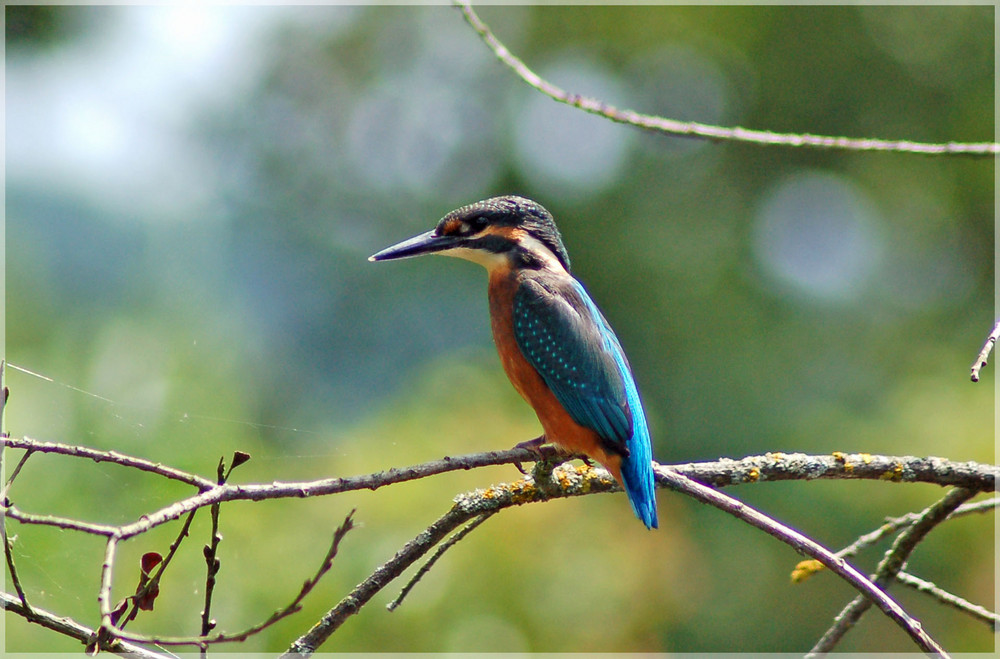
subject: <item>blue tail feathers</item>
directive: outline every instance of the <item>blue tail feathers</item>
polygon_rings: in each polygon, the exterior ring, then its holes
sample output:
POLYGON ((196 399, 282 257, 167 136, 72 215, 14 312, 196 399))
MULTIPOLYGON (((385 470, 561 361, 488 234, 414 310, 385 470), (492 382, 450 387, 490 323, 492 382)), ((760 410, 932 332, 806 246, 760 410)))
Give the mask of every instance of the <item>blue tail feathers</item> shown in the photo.
MULTIPOLYGON (((652 467, 652 458, 650 440, 645 418, 636 394, 635 403, 632 407, 634 428, 633 436, 629 442, 630 455, 622 459, 621 470, 622 478, 629 501, 636 516, 650 529, 657 528, 658 524, 655 494, 655 479, 652 467)), ((633 384, 629 393, 635 395, 635 388, 633 384)))
POLYGON ((645 416, 635 383, 623 353, 619 350, 615 356, 623 376, 628 404, 632 413, 633 429, 632 436, 628 442, 629 455, 622 460, 621 469, 623 483, 630 503, 635 514, 649 529, 658 528, 658 523, 655 492, 655 478, 652 466, 652 456, 650 436, 645 416))

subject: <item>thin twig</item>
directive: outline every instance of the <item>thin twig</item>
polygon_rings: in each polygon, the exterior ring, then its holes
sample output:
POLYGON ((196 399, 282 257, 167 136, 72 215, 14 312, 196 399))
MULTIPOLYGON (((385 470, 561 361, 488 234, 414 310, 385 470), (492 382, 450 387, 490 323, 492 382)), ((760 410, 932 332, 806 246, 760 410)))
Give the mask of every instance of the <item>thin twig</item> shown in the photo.
POLYGON ((356 587, 307 632, 295 641, 282 657, 286 659, 294 659, 303 655, 310 655, 352 615, 358 612, 368 601, 441 540, 444 536, 475 515, 461 508, 456 504, 451 510, 399 550, 394 557, 379 567, 366 579, 356 587))
POLYGON ((892 140, 820 136, 809 134, 779 133, 735 127, 723 127, 691 122, 678 121, 616 108, 601 101, 565 91, 536 74, 505 47, 475 12, 467 0, 454 0, 455 5, 461 9, 466 20, 498 58, 530 86, 556 101, 617 122, 672 135, 704 138, 721 141, 751 142, 756 144, 839 149, 857 151, 875 151, 908 152, 924 154, 960 154, 982 156, 1000 154, 1000 144, 988 142, 982 143, 922 143, 904 140, 892 140))
POLYGON ((202 491, 210 489, 216 485, 213 481, 177 469, 136 457, 126 455, 113 451, 103 451, 86 447, 59 443, 38 441, 28 438, 15 438, 5 437, 1 440, 4 446, 16 449, 22 449, 46 453, 55 453, 68 456, 90 459, 96 462, 109 462, 159 475, 169 479, 186 483, 193 486, 202 491))
POLYGON ((119 623, 119 627, 124 628, 127 623, 135 618, 139 609, 139 605, 153 589, 158 587, 163 574, 170 563, 184 538, 188 536, 190 527, 197 511, 195 510, 188 514, 180 531, 169 547, 168 552, 155 571, 141 589, 134 596, 129 610, 119 623))
MULTIPOLYGON (((218 555, 218 546, 222 539, 219 529, 219 520, 221 509, 221 503, 216 503, 211 506, 211 531, 209 544, 204 547, 204 555, 206 563, 206 579, 204 605, 201 615, 201 637, 207 637, 217 624, 211 618, 211 607, 216 581, 216 577, 221 565, 218 555)), ((220 458, 217 469, 218 486, 224 485, 226 480, 225 465, 224 458, 220 458)), ((202 645, 201 650, 201 657, 205 657, 207 653, 207 645, 202 645)))
POLYGON ((939 601, 971 616, 976 619, 989 625, 992 631, 996 632, 1000 618, 997 614, 981 606, 972 603, 939 587, 933 583, 922 579, 906 572, 901 570, 896 576, 896 580, 902 584, 932 596, 939 601))
MULTIPOLYGON (((34 607, 30 610, 34 616, 31 620, 45 628, 85 643, 94 636, 94 630, 78 623, 71 619, 59 616, 46 610, 34 607)), ((154 653, 138 645, 120 641, 114 641, 107 650, 113 653, 126 655, 133 659, 169 659, 169 655, 154 653)), ((27 612, 17 597, 5 592, 0 592, 0 608, 7 610, 22 616, 28 618, 27 612)))
POLYGON ((466 537, 469 533, 479 526, 495 513, 486 513, 478 517, 468 524, 458 532, 452 535, 448 540, 441 544, 432 556, 425 563, 402 589, 397 598, 387 605, 387 610, 394 611, 403 601, 412 589, 433 566, 446 551, 466 537))
POLYGON ((50 526, 67 530, 73 530, 90 534, 108 537, 112 536, 118 531, 118 527, 79 521, 55 516, 26 513, 21 511, 13 505, 0 506, 0 515, 13 520, 26 524, 50 526))
POLYGON ((34 620, 35 616, 32 607, 28 602, 17 573, 13 556, 11 539, 7 536, 6 519, 0 520, 0 535, 4 545, 4 551, 6 563, 10 574, 12 584, 16 591, 23 607, 27 615, 25 617, 29 620, 34 620))
MULTIPOLYGON (((920 519, 920 513, 908 513, 900 517, 887 518, 884 524, 876 529, 861 536, 852 543, 836 553, 837 557, 846 557, 853 556, 865 548, 874 544, 902 528, 911 525, 920 519)), ((948 521, 954 519, 972 514, 980 514, 995 509, 1000 502, 1000 496, 976 502, 963 504, 947 517, 948 521)), ((824 569, 822 565, 812 559, 797 564, 792 574, 792 582, 801 583, 814 574, 824 569)))
POLYGON ((998 320, 993 330, 987 339, 975 362, 971 368, 971 381, 978 382, 980 378, 980 372, 982 368, 986 366, 989 357, 1000 335, 1000 320, 998 320))
POLYGON ((23 454, 9 477, 0 491, 0 501, 6 502, 9 490, 16 478, 27 461, 33 454, 34 450, 29 449, 23 454))
MULTIPOLYGON (((227 633, 223 632, 210 636, 186 637, 174 637, 133 634, 116 627, 111 622, 109 617, 104 616, 102 607, 102 630, 111 638, 140 643, 148 643, 169 646, 196 646, 203 647, 210 644, 244 641, 285 618, 301 610, 302 602, 331 568, 339 549, 339 545, 348 532, 354 528, 353 517, 356 510, 352 510, 341 525, 334 531, 332 542, 319 568, 313 577, 307 579, 294 599, 285 607, 273 613, 264 621, 237 633, 227 633)), ((102 580, 102 594, 106 590, 110 592, 110 569, 103 571, 102 580)), ((110 541, 106 553, 105 565, 113 563, 114 550, 110 541)))
MULTIPOLYGON (((944 497, 924 511, 918 520, 902 532, 879 564, 873 577, 876 585, 884 589, 891 583, 917 545, 933 528, 946 519, 955 509, 977 493, 963 488, 955 488, 948 492, 944 497)), ((832 626, 815 645, 807 656, 813 657, 830 652, 847 632, 871 606, 871 602, 863 597, 858 596, 837 615, 832 626)), ((943 655, 943 649, 929 650, 922 648, 926 652, 930 650, 943 655)))

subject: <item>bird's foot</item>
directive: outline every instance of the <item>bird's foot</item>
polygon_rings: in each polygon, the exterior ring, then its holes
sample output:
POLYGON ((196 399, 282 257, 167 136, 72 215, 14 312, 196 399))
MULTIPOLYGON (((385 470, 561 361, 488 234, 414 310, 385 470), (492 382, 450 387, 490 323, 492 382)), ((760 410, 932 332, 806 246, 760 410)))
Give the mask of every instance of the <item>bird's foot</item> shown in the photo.
POLYGON ((546 438, 544 434, 533 439, 521 442, 515 445, 514 448, 523 448, 538 452, 540 447, 545 444, 546 438))
MULTIPOLYGON (((519 449, 527 449, 535 453, 541 458, 543 454, 541 448, 545 443, 547 441, 544 434, 536 438, 518 443, 512 448, 519 449)), ((524 476, 528 473, 523 467, 520 461, 512 463, 524 476)))

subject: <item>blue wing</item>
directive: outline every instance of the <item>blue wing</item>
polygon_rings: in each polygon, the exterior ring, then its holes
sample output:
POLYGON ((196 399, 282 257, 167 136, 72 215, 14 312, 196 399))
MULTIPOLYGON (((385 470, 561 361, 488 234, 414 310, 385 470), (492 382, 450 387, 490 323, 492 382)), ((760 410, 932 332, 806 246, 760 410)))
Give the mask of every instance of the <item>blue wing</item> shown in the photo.
POLYGON ((607 448, 622 455, 622 479, 634 512, 650 529, 657 526, 654 479, 650 439, 645 417, 632 374, 623 350, 616 336, 581 284, 574 279, 557 283, 529 278, 523 281, 514 296, 513 323, 516 343, 524 356, 538 372, 561 404, 576 422, 595 431, 604 441, 607 448))
POLYGON ((633 434, 633 421, 626 394, 625 384, 614 353, 621 354, 621 349, 606 323, 581 286, 575 281, 557 288, 551 283, 527 278, 513 297, 514 336, 521 352, 536 370, 574 421, 597 432, 611 450, 622 455, 628 455, 628 442, 633 434))

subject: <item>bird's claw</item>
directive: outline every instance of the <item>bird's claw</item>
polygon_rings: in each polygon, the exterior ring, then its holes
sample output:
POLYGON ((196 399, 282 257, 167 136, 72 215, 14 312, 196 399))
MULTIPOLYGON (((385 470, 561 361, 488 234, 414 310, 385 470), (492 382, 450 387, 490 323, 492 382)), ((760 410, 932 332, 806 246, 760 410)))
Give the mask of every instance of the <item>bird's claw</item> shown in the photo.
MULTIPOLYGON (((514 447, 516 449, 526 449, 536 453, 541 459, 542 455, 541 447, 545 444, 546 439, 544 434, 533 439, 517 443, 514 447)), ((522 475, 528 475, 528 471, 524 469, 520 461, 515 461, 514 465, 522 475)))

